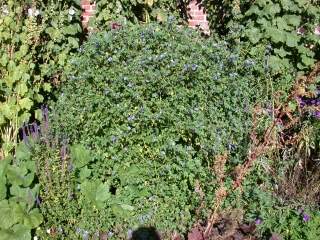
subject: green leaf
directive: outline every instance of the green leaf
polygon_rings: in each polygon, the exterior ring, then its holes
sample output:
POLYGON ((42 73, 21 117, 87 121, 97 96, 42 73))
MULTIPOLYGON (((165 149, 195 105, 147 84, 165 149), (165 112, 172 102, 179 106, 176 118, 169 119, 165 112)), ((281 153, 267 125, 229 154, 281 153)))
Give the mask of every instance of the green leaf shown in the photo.
POLYGON ((297 15, 284 15, 283 17, 289 25, 296 27, 300 26, 301 20, 301 16, 297 15))
POLYGON ((91 161, 90 152, 82 145, 78 144, 71 146, 71 157, 72 161, 75 166, 75 167, 80 168, 84 166, 90 162, 91 161))
POLYGON ((52 88, 50 83, 44 83, 43 86, 44 91, 48 92, 52 92, 51 91, 52 88))
POLYGON ((80 181, 83 181, 88 178, 91 174, 91 170, 86 166, 84 167, 80 170, 80 175, 79 173, 80 179, 80 181))
POLYGON ((134 207, 130 205, 124 204, 120 204, 121 208, 128 211, 133 211, 134 209, 134 207))
POLYGON ((262 36, 262 35, 259 29, 257 28, 252 28, 248 30, 245 33, 246 35, 253 44, 254 44, 260 41, 260 40, 262 36))
POLYGON ((1 175, 0 176, 0 201, 6 198, 7 194, 7 191, 6 180, 5 176, 1 175))
POLYGON ((296 102, 290 102, 289 104, 289 108, 291 111, 295 111, 297 107, 297 106, 296 102))
POLYGON ((79 43, 75 38, 71 37, 69 37, 68 40, 69 44, 74 48, 78 48, 79 47, 79 43))
POLYGON ((39 211, 39 209, 34 209, 30 211, 29 214, 26 215, 24 219, 24 225, 32 229, 38 227, 43 221, 43 217, 39 211))
POLYGON ((17 93, 21 96, 23 96, 28 92, 28 88, 25 82, 22 82, 18 84, 16 88, 17 93))
POLYGON ((283 42, 287 41, 286 40, 286 32, 280 30, 276 28, 271 28, 271 27, 266 29, 266 35, 271 38, 272 41, 276 43, 283 42))
POLYGON ((98 187, 96 191, 96 201, 100 201, 103 202, 109 199, 111 195, 109 189, 109 185, 106 183, 101 183, 98 187))
POLYGON ((7 171, 7 177, 10 183, 14 185, 23 185, 25 182, 25 176, 27 173, 27 169, 25 168, 15 166, 11 165, 12 166, 8 166, 7 171))
POLYGON ((286 34, 286 45, 289 47, 297 47, 300 40, 300 37, 296 34, 286 34))
POLYGON ((9 240, 7 239, 14 240, 31 240, 31 229, 21 224, 17 225, 14 225, 12 229, 8 229, 4 230, 5 229, 0 230, 0 240, 9 240))
POLYGON ((2 229, 8 229, 16 223, 18 222, 18 220, 14 214, 13 209, 11 203, 9 206, 9 202, 6 200, 4 200, 0 202, 0 225, 2 229))
POLYGON ((32 99, 31 101, 28 97, 25 98, 23 98, 18 101, 19 106, 20 104, 21 109, 23 109, 30 110, 33 105, 32 99))
POLYGON ((36 120, 41 121, 42 121, 42 111, 40 109, 36 109, 38 110, 35 110, 35 116, 36 120))
POLYGON ((29 148, 25 143, 21 142, 17 145, 16 152, 15 156, 18 161, 27 160, 29 160, 31 157, 31 152, 29 148))
POLYGON ((245 16, 250 16, 254 14, 256 15, 260 15, 261 13, 261 11, 258 6, 253 4, 249 9, 249 10, 245 12, 245 16))
POLYGON ((315 60, 314 58, 311 58, 305 55, 302 55, 302 63, 306 66, 310 66, 314 64, 315 60))
POLYGON ((282 46, 280 49, 274 49, 274 52, 282 58, 291 54, 289 53, 291 52, 285 51, 283 47, 282 46))

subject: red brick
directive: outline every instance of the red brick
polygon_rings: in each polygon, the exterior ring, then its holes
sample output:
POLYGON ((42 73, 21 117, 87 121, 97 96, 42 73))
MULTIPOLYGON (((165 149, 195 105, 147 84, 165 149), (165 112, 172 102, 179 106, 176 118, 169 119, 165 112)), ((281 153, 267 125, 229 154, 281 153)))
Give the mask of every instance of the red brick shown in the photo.
POLYGON ((198 20, 202 21, 206 20, 206 18, 204 14, 200 15, 191 15, 190 19, 193 20, 198 20))
POLYGON ((81 0, 81 4, 82 6, 85 5, 90 5, 90 3, 91 5, 90 0, 81 0))
POLYGON ((91 17, 93 14, 89 12, 85 11, 87 12, 83 12, 82 15, 84 17, 91 17))
POLYGON ((81 8, 86 11, 86 10, 90 10, 91 9, 91 5, 81 5, 81 8))

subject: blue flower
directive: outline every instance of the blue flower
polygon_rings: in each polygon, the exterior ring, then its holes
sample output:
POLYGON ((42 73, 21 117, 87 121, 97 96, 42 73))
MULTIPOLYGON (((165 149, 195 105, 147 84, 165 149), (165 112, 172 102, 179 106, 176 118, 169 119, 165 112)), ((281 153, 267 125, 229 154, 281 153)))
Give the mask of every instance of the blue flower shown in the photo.
POLYGON ((198 65, 196 64, 192 64, 191 69, 194 71, 196 71, 198 67, 198 65))
POLYGON ((117 141, 117 137, 113 136, 111 138, 112 143, 115 143, 117 141))
POLYGON ((244 64, 246 68, 250 68, 254 66, 255 65, 255 61, 251 59, 246 59, 244 62, 244 64))
POLYGON ((133 115, 131 115, 127 118, 129 122, 135 120, 135 116, 133 115))

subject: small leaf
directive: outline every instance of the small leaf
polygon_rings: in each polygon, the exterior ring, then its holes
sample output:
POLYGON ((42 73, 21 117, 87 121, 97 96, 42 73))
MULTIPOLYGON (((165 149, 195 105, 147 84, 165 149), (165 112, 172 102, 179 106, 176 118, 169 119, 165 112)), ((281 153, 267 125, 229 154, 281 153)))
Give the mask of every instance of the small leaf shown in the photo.
POLYGON ((134 207, 130 205, 124 204, 122 204, 120 205, 122 209, 130 211, 133 211, 134 209, 134 207))

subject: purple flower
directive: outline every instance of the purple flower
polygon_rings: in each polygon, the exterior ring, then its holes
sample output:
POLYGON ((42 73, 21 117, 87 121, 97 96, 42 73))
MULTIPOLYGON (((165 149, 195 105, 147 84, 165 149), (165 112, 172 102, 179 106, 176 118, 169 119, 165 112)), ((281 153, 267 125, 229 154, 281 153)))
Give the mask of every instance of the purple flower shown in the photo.
POLYGON ((38 196, 36 196, 35 201, 37 206, 39 207, 41 203, 41 198, 38 196))
POLYGON ((320 119, 320 111, 315 111, 313 115, 315 118, 320 119))
POLYGON ((314 30, 314 34, 318 36, 320 36, 320 26, 316 26, 314 30))
POLYGON ((255 223, 257 225, 261 225, 263 222, 264 221, 260 218, 256 218, 255 223))
POLYGON ((298 35, 304 35, 306 31, 304 27, 299 27, 296 32, 297 32, 298 35))
POLYGON ((22 128, 22 135, 24 143, 27 144, 28 142, 26 131, 27 126, 26 125, 25 123, 22 128))
POLYGON ((41 111, 42 109, 42 113, 43 119, 45 133, 48 129, 49 125, 49 118, 48 114, 49 112, 47 106, 42 106, 41 111))
POLYGON ((308 222, 311 218, 308 214, 304 213, 301 215, 303 216, 303 220, 304 222, 308 222))
POLYGON ((66 159, 67 151, 67 147, 65 143, 63 143, 63 144, 60 151, 62 161, 64 162, 66 159))
POLYGON ((32 130, 33 128, 32 132, 32 136, 35 140, 36 139, 39 137, 39 127, 35 121, 32 125, 32 130))

